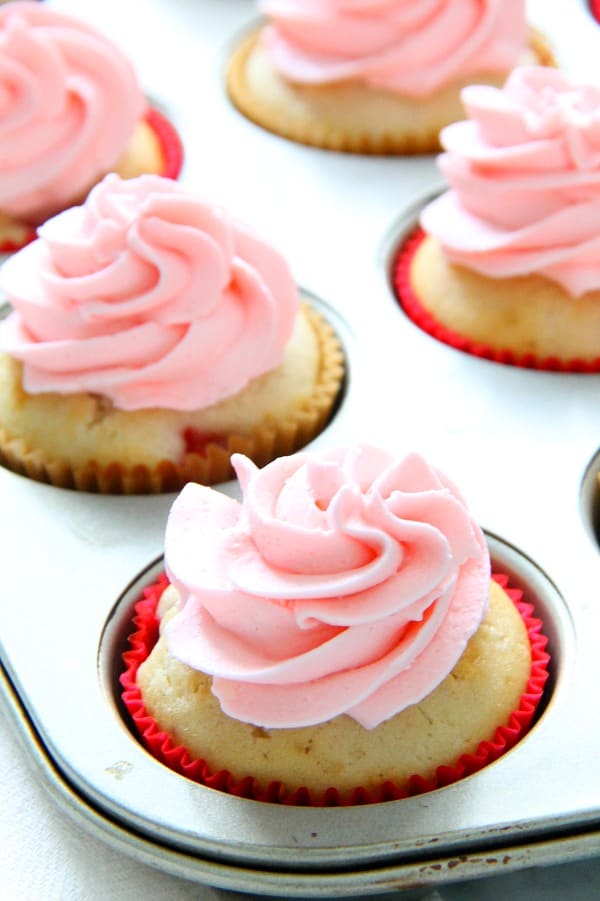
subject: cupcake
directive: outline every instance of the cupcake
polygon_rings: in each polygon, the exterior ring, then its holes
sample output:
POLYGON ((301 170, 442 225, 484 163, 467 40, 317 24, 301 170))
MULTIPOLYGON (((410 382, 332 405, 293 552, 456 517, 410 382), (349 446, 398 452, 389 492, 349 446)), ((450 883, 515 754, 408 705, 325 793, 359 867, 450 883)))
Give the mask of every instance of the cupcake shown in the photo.
POLYGON ((600 215, 600 88, 575 85, 561 71, 539 67, 515 69, 502 90, 480 85, 466 88, 462 96, 469 119, 445 128, 441 137, 447 152, 440 157, 440 166, 451 188, 424 208, 420 218, 421 228, 400 249, 395 265, 395 282, 399 299, 410 316, 432 335, 458 348, 500 362, 545 369, 596 371, 600 370, 600 269, 598 262, 600 215))
POLYGON ((482 533, 452 482, 414 453, 398 461, 380 449, 362 446, 280 458, 260 470, 240 454, 233 459, 243 495, 241 503, 203 486, 188 484, 172 505, 165 537, 166 577, 150 588, 136 608, 135 627, 125 659, 123 699, 144 742, 161 762, 207 785, 259 800, 322 805, 360 803, 398 798, 454 781, 490 762, 518 740, 532 718, 546 678, 545 640, 529 606, 518 605, 505 577, 491 578, 489 553, 482 533))
POLYGON ((268 20, 248 36, 235 51, 228 70, 228 88, 231 99, 242 113, 264 128, 297 142, 340 151, 380 154, 426 153, 439 149, 438 133, 442 127, 461 118, 460 89, 466 84, 482 82, 500 85, 514 66, 521 62, 553 64, 552 56, 541 36, 528 32, 524 0, 416 0, 365 0, 359 3, 349 0, 321 3, 314 0, 261 0, 258 5, 268 20))
POLYGON ((344 378, 341 344, 327 322, 307 304, 300 305, 296 287, 284 259, 249 228, 171 180, 149 175, 125 181, 111 173, 91 191, 84 205, 70 209, 47 221, 38 231, 39 238, 8 259, 0 273, 0 283, 14 310, 0 325, 0 461, 10 468, 61 487, 107 492, 153 492, 178 489, 189 479, 212 483, 230 478, 230 454, 241 450, 261 463, 306 444, 327 422, 344 378))
POLYGON ((176 178, 183 158, 179 138, 169 122, 146 103, 131 64, 112 43, 88 26, 36 2, 11 2, 0 7, 0 93, 0 127, 3 154, 0 163, 0 251, 13 250, 35 237, 34 227, 50 216, 83 200, 90 188, 112 169, 127 178, 149 172, 176 178))

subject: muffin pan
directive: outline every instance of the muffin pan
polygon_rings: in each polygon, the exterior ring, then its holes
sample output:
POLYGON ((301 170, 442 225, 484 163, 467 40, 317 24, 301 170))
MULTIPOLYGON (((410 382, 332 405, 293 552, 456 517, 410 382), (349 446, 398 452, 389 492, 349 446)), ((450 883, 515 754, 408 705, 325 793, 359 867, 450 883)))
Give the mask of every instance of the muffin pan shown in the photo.
MULTIPOLYGON (((149 757, 132 732, 119 702, 118 672, 134 599, 160 568, 165 519, 174 496, 107 497, 56 489, 0 469, 4 560, 3 601, 0 607, 0 705, 60 805, 84 826, 124 852, 173 873, 222 888, 283 896, 349 896, 454 880, 590 855, 600 850, 600 723, 595 713, 596 637, 600 629, 597 473, 600 469, 600 375, 559 374, 516 369, 462 354, 426 335, 403 314, 390 289, 390 263, 395 249, 414 222, 423 201, 441 185, 433 158, 362 158, 303 148, 260 130, 230 107, 222 79, 229 47, 256 15, 250 0, 147 0, 149 20, 171 31, 170 53, 181 67, 158 66, 117 0, 85 10, 89 20, 129 48, 150 93, 178 126, 187 152, 182 180, 252 223, 285 252, 300 283, 323 299, 314 301, 340 333, 347 354, 348 382, 337 414, 312 446, 324 448, 365 439, 398 452, 418 450, 455 480, 486 532, 495 566, 509 573, 542 618, 552 654, 551 678, 537 723, 512 751, 475 775, 435 792, 395 802, 342 809, 289 808, 234 798, 184 780, 149 757)), ((542 3, 536 21, 555 42, 560 61, 580 67, 592 44, 583 5, 574 8, 569 36, 542 3)), ((77 14, 77 3, 57 2, 53 6, 77 14)), ((231 495, 237 487, 229 482, 220 488, 231 495)))

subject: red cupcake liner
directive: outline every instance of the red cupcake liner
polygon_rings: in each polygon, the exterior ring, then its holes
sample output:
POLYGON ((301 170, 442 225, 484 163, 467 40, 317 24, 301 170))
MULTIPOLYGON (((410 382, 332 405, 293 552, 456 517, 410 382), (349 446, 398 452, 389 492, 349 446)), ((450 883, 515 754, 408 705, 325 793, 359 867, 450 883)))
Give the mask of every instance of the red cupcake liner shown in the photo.
MULTIPOLYGON (((161 113, 153 107, 149 107, 143 119, 154 133, 159 142, 164 162, 164 171, 160 173, 164 178, 177 179, 182 169, 184 156, 183 146, 179 135, 173 124, 161 113)), ((36 239, 38 230, 34 227, 28 227, 22 241, 0 241, 0 253, 12 253, 21 249, 36 239)))
POLYGON ((589 0, 589 7, 591 13, 598 23, 600 23, 600 0, 589 0))
POLYGON ((418 248, 426 236, 421 227, 412 232, 399 249, 393 263, 393 282, 397 298, 404 311, 417 326, 437 340, 460 351, 495 362, 522 368, 558 372, 581 373, 589 374, 600 372, 600 357, 590 361, 575 359, 565 361, 554 357, 539 358, 532 354, 517 354, 509 349, 498 350, 482 342, 475 342, 438 322, 422 304, 411 283, 410 274, 411 263, 418 248))
POLYGON ((507 724, 498 727, 492 739, 481 742, 475 753, 462 755, 453 766, 441 765, 430 780, 414 774, 403 788, 390 781, 384 783, 374 792, 357 786, 349 800, 343 800, 334 786, 316 797, 305 787, 290 791, 281 782, 275 781, 262 790, 251 776, 237 779, 227 770, 213 772, 203 759, 194 759, 184 747, 175 744, 165 731, 161 731, 156 722, 146 711, 136 679, 138 668, 148 656, 159 638, 159 621, 155 613, 160 596, 169 583, 164 573, 145 590, 135 606, 133 621, 136 629, 128 638, 130 649, 121 655, 127 670, 119 677, 123 687, 122 700, 144 745, 157 760, 181 775, 205 786, 243 798, 295 806, 347 806, 395 800, 424 793, 450 784, 476 772, 495 760, 515 745, 530 725, 541 700, 548 675, 549 655, 546 650, 548 638, 542 633, 542 621, 534 616, 534 606, 522 601, 522 590, 508 587, 509 577, 504 574, 493 574, 492 578, 500 585, 515 604, 526 626, 531 648, 532 663, 530 676, 517 708, 511 715, 507 724))
POLYGON ((33 241, 37 237, 35 228, 28 228, 22 242, 10 240, 0 241, 0 253, 4 254, 13 253, 21 249, 33 241))
POLYGON ((182 169, 184 156, 183 145, 178 132, 170 120, 155 108, 149 107, 144 118, 147 123, 159 140, 165 163, 164 171, 160 175, 172 179, 177 179, 182 169))

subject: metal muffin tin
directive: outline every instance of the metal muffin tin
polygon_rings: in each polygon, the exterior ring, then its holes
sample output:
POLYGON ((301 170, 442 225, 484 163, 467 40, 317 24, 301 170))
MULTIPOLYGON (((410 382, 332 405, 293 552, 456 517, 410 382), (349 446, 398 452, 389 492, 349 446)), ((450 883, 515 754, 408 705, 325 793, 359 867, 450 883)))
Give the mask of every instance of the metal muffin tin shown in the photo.
MULTIPOLYGON (((185 85, 178 95, 173 86, 178 72, 158 72, 115 2, 100 4, 90 20, 128 45, 147 85, 181 130, 188 158, 182 179, 255 224, 285 252, 300 283, 318 295, 313 301, 337 328, 345 347, 349 372, 345 395, 334 420, 312 444, 323 448, 365 439, 398 452, 417 450, 455 479, 486 532, 495 564, 523 587, 544 621, 552 655, 552 676, 545 707, 534 727, 513 750, 477 774, 441 790, 397 802, 342 809, 289 808, 234 798, 189 782, 156 762, 133 736, 118 700, 119 657, 129 627, 132 602, 160 568, 165 519, 174 496, 106 497, 55 489, 0 469, 4 560, 0 628, 0 703, 58 802, 87 828, 126 853, 168 871, 221 888, 284 896, 352 896, 453 880, 596 854, 600 849, 600 721, 596 713, 597 641, 600 625, 596 474, 600 468, 600 375, 569 375, 528 371, 478 360, 439 343, 416 328, 399 309, 389 285, 393 249, 414 224, 424 197, 439 180, 433 159, 365 158, 325 152, 295 145, 261 131, 232 109, 223 90, 223 65, 240 29, 253 20, 254 5, 246 0, 191 0, 177 4, 148 0, 150 18, 171 31, 171 56, 180 60, 185 85)), ((588 20, 580 6, 569 41, 574 59, 590 41, 588 20)), ((52 4, 77 13, 76 2, 52 4)), ((568 46, 560 58, 569 66, 568 46)))

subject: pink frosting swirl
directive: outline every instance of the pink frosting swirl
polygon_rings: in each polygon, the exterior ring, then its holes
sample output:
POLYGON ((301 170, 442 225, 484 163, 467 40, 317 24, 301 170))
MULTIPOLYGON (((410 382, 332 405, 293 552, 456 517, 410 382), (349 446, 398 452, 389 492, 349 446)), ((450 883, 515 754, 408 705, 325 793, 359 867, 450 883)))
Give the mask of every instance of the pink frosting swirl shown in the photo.
POLYGON ((23 384, 26 392, 100 393, 124 410, 155 407, 183 410, 201 409, 237 392, 253 378, 279 365, 296 318, 298 301, 295 284, 283 258, 244 226, 169 179, 149 175, 124 181, 112 173, 93 189, 84 205, 72 208, 47 221, 38 231, 39 239, 9 259, 1 271, 0 282, 15 310, 0 326, 0 350, 23 361, 23 384))
POLYGON ((355 80, 380 88, 411 96, 424 96, 461 77, 484 72, 507 72, 517 61, 526 44, 525 0, 375 0, 260 0, 259 5, 270 21, 263 34, 266 47, 273 63, 283 76, 298 83, 319 84, 355 80))
POLYGON ((114 167, 126 148, 137 122, 144 113, 145 102, 132 67, 117 48, 89 27, 35 2, 7 3, 0 8, 0 210, 5 214, 37 221, 63 207, 86 190, 94 179, 114 167))
POLYGON ((485 613, 489 590, 490 562, 484 539, 453 484, 416 454, 399 461, 375 447, 360 446, 313 455, 303 453, 279 459, 259 470, 243 455, 232 458, 243 490, 243 504, 196 484, 188 484, 174 503, 167 524, 165 550, 167 573, 180 594, 180 609, 164 630, 170 652, 190 667, 213 675, 213 690, 225 712, 238 720, 269 728, 292 727, 320 723, 345 712, 370 729, 431 692, 450 673, 485 613))
POLYGON ((442 130, 442 143, 448 152, 440 157, 440 166, 452 188, 424 210, 421 219, 424 229, 440 241, 448 258, 494 278, 540 273, 560 284, 572 297, 600 288, 600 88, 573 85, 561 71, 542 67, 523 67, 513 72, 502 90, 479 85, 465 88, 462 94, 469 119, 442 130))

